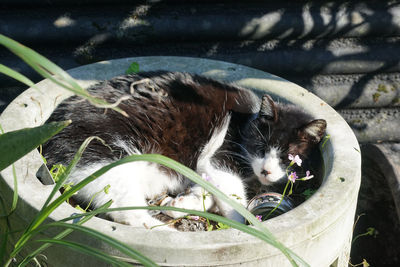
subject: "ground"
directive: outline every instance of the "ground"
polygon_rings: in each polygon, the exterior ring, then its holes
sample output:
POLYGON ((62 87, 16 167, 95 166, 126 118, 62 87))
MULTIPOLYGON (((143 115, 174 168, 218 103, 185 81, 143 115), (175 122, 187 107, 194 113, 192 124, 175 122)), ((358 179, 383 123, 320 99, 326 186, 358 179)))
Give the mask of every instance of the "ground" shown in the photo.
POLYGON ((391 192, 383 172, 378 168, 373 160, 367 157, 363 157, 362 172, 362 181, 360 190, 356 215, 360 217, 354 229, 353 239, 359 235, 365 233, 369 230, 370 234, 358 237, 352 245, 351 258, 351 263, 356 264, 361 263, 364 259, 372 266, 400 266, 400 224, 391 192))

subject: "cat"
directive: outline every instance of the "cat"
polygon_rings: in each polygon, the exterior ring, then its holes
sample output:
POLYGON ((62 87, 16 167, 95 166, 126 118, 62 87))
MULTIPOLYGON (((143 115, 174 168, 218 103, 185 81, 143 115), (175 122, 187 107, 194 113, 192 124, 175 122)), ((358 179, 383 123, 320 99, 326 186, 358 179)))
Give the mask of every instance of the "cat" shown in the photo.
MULTIPOLYGON (((326 121, 322 119, 314 119, 300 108, 290 104, 277 103, 267 94, 263 95, 261 100, 253 91, 231 84, 224 83, 198 75, 178 72, 156 71, 119 76, 92 86, 87 90, 93 95, 104 99, 111 103, 124 99, 118 106, 127 113, 126 117, 115 111, 98 108, 76 96, 69 97, 57 107, 47 121, 73 120, 71 124, 47 142, 42 148, 49 167, 59 163, 67 165, 79 147, 87 137, 96 136, 104 140, 107 146, 96 140, 90 144, 67 182, 75 184, 102 167, 127 155, 138 154, 157 153, 171 158, 194 170, 208 180, 226 194, 245 206, 247 205, 246 180, 256 180, 263 185, 270 185, 285 179, 285 169, 289 163, 288 154, 298 155, 304 160, 323 138, 326 128, 326 121)), ((224 217, 243 222, 243 217, 223 201, 211 196, 203 203, 204 190, 176 172, 155 163, 140 161, 121 165, 112 169, 79 191, 74 197, 79 202, 90 203, 95 208, 112 199, 112 207, 137 206, 146 206, 148 200, 166 192, 171 195, 176 195, 190 188, 188 193, 179 195, 167 204, 172 206, 199 210, 217 208, 224 217), (106 185, 110 185, 108 195, 101 191, 106 185)), ((163 224, 144 210, 111 212, 107 215, 114 221, 138 227, 151 227, 163 224)), ((178 212, 168 212, 171 217, 183 216, 178 212)))

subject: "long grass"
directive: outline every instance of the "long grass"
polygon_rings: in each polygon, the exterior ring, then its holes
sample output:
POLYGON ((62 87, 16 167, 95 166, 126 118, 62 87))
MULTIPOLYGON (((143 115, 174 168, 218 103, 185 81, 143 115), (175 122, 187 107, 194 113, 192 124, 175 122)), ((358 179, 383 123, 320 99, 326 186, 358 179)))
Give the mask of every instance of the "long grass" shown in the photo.
MULTIPOLYGON (((108 103, 102 99, 93 96, 88 93, 88 91, 83 88, 66 72, 58 66, 43 56, 31 49, 1 34, 0 35, 0 44, 4 46, 19 57, 38 73, 43 77, 48 79, 67 90, 90 101, 94 106, 102 108, 111 108, 127 117, 127 113, 113 104, 108 103)), ((32 83, 28 78, 14 71, 10 68, 0 64, 0 72, 30 86, 32 83)))
MULTIPOLYGON (((125 266, 126 264, 96 248, 89 247, 75 242, 62 240, 63 238, 73 231, 78 231, 93 238, 96 238, 119 250, 129 257, 138 261, 145 266, 157 266, 154 262, 137 251, 115 239, 82 225, 96 214, 131 209, 168 209, 197 215, 220 222, 254 236, 279 249, 288 259, 293 266, 309 266, 299 256, 279 242, 265 226, 261 223, 244 207, 224 194, 220 190, 201 178, 196 172, 179 163, 161 155, 132 155, 105 166, 75 185, 69 190, 57 197, 55 195, 69 175, 80 158, 87 145, 96 137, 92 137, 84 142, 65 172, 60 178, 37 215, 23 231, 16 242, 11 252, 6 253, 6 246, 10 229, 2 230, 1 252, 1 260, 7 259, 4 266, 9 266, 25 247, 32 242, 42 244, 36 249, 30 252, 17 266, 24 266, 34 260, 36 256, 52 245, 57 245, 66 247, 100 259, 114 265, 125 266), (127 163, 136 161, 147 161, 163 165, 176 171, 201 186, 209 192, 230 205, 254 226, 248 226, 211 213, 191 210, 184 210, 172 207, 130 207, 109 209, 110 202, 94 211, 69 217, 59 222, 44 223, 50 214, 75 193, 94 180, 112 168, 127 163), (64 230, 52 238, 37 238, 37 235, 51 227, 60 227, 64 230), (70 224, 66 222, 79 218, 79 222, 70 224)), ((81 88, 73 78, 59 67, 34 51, 5 36, 0 34, 0 43, 9 49, 23 60, 41 75, 58 85, 86 99, 96 106, 106 108, 112 108, 126 116, 126 113, 114 104, 110 104, 89 94, 85 89, 81 88)), ((62 122, 57 124, 47 124, 38 127, 11 132, 0 135, 0 170, 2 170, 50 138, 70 122, 62 122), (20 139, 31 140, 26 143, 20 139)), ((29 79, 5 66, 0 64, 0 72, 12 77, 29 86, 34 85, 29 79)), ((17 203, 18 190, 15 175, 14 196, 11 212, 7 212, 5 206, 3 219, 7 222, 12 211, 18 208, 17 203)))

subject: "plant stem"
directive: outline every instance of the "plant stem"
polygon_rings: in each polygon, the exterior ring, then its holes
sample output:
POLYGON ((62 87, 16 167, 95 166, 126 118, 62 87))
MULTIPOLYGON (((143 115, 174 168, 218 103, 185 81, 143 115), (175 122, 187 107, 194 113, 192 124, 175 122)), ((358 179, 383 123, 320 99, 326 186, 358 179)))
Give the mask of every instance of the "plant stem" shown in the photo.
POLYGON ((267 216, 265 218, 267 219, 281 204, 285 196, 286 191, 290 182, 288 179, 288 182, 287 182, 283 192, 282 197, 279 202, 277 206, 275 206, 275 208, 269 212, 267 216))

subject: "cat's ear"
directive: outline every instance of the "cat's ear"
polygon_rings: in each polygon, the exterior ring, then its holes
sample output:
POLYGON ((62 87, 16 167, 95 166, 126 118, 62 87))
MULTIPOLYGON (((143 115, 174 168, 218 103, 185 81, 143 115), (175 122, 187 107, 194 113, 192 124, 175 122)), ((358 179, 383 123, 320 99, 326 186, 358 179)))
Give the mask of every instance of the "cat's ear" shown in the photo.
POLYGON ((298 134, 300 139, 305 139, 310 142, 316 144, 320 142, 324 135, 326 130, 327 124, 325 120, 321 119, 317 119, 310 122, 303 126, 299 129, 298 134))
POLYGON ((267 94, 266 94, 262 96, 262 101, 259 113, 260 117, 265 117, 270 120, 272 120, 275 122, 279 121, 278 120, 278 112, 275 104, 271 97, 267 94))

